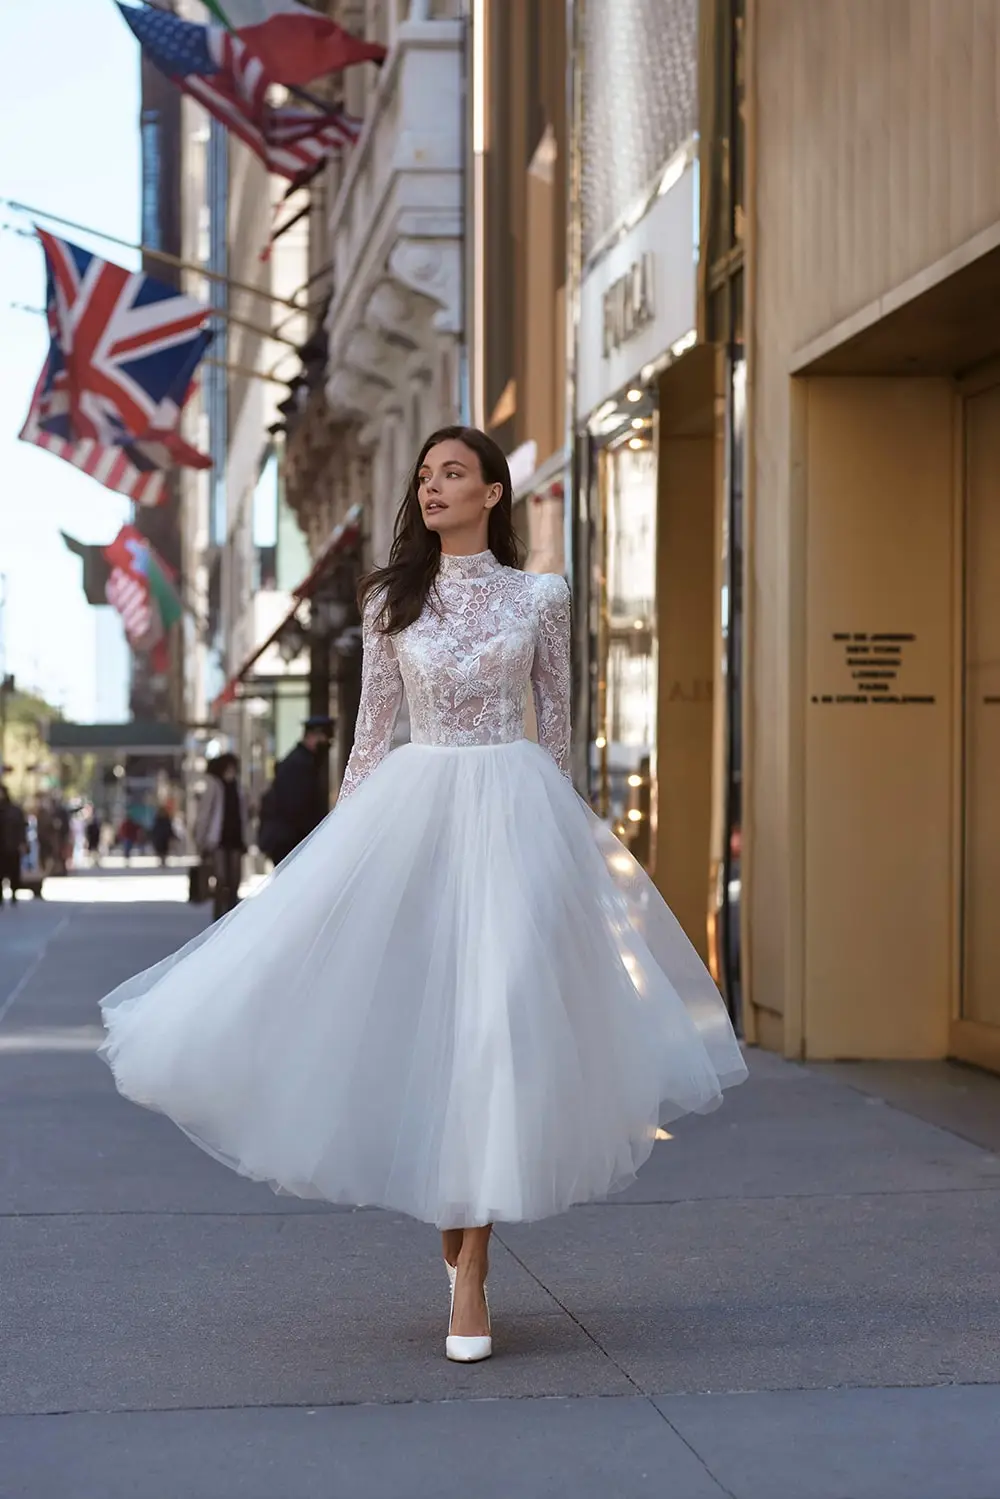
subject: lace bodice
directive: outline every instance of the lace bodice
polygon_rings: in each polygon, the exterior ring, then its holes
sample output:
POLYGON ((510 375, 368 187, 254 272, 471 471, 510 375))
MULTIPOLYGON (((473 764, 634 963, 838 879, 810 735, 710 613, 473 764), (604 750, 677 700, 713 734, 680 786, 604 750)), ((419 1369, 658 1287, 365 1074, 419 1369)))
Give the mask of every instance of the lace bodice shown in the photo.
POLYGON ((369 600, 363 623, 362 688, 354 744, 340 792, 341 799, 353 791, 389 752, 404 688, 409 708, 412 743, 457 747, 508 743, 524 737, 524 718, 529 682, 534 695, 539 741, 566 776, 569 772, 569 590, 562 576, 526 574, 500 564, 491 551, 465 557, 442 556, 435 588, 419 620, 391 638, 376 626, 382 600, 369 600))

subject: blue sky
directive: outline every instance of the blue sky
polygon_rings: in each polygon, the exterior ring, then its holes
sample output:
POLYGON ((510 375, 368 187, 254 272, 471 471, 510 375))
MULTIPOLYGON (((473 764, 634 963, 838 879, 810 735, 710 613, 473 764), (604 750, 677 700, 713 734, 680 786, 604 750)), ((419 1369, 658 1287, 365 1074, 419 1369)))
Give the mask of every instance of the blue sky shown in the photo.
MULTIPOLYGON (((129 504, 50 455, 16 440, 48 342, 43 319, 9 307, 12 301, 40 307, 44 288, 41 251, 36 242, 0 231, 0 573, 6 574, 5 665, 24 686, 37 687, 74 719, 91 720, 97 708, 95 611, 83 599, 79 561, 66 551, 58 533, 63 529, 87 542, 109 542, 129 512, 129 504)), ((3 0, 4 86, 0 93, 0 196, 28 203, 134 241, 139 219, 138 49, 111 0, 3 0)), ((101 670, 124 717, 127 653, 118 629, 115 650, 105 649, 101 670)), ((66 234, 128 265, 136 258, 81 234, 66 234)), ((29 219, 0 205, 0 223, 29 227, 29 219)))

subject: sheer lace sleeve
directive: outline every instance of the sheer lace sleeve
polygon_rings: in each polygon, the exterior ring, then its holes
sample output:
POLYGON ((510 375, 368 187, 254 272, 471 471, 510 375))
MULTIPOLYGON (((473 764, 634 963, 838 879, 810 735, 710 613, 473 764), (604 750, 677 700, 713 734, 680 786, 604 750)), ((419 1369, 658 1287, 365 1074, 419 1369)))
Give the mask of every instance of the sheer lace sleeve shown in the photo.
POLYGON ((382 601, 369 599, 363 618, 363 653, 361 694, 355 730, 354 742, 341 787, 338 801, 350 795, 387 755, 390 750, 403 692, 399 666, 391 639, 378 628, 376 622, 382 601))
POLYGON ((570 594, 565 580, 556 574, 539 577, 537 638, 531 677, 540 745, 551 755, 563 775, 570 777, 570 594))

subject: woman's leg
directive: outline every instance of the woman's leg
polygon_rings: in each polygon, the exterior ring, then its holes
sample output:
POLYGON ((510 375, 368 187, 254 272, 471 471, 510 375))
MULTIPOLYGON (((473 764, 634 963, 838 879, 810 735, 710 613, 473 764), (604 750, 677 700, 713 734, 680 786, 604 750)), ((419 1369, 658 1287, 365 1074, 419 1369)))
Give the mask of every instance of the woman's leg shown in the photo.
POLYGON ((442 1231, 442 1249, 443 1255, 448 1264, 453 1267, 457 1265, 462 1246, 464 1229, 450 1229, 442 1231))
POLYGON ((474 1337, 488 1335, 489 1323, 484 1288, 488 1267, 488 1247, 492 1228, 491 1224, 483 1227, 467 1228, 461 1232, 462 1238, 457 1261, 458 1268, 451 1331, 456 1336, 474 1337))

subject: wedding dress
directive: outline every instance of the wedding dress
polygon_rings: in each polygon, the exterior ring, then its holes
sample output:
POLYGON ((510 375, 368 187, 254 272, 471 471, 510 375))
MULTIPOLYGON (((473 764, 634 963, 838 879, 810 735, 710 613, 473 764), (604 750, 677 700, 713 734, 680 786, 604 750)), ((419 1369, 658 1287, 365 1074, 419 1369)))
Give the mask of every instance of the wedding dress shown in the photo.
POLYGON ((442 559, 437 584, 420 619, 393 638, 377 630, 374 605, 365 612, 362 694, 353 751, 335 810, 252 897, 173 956, 123 985, 101 1004, 108 1035, 101 1050, 123 1095, 171 1117, 197 1144, 234 1169, 284 1192, 341 1203, 385 1206, 446 1228, 538 1219, 627 1187, 652 1150, 657 1126, 683 1113, 710 1111, 747 1072, 723 1003, 699 958, 646 874, 573 789, 569 779, 569 594, 563 578, 510 570, 487 553, 442 559), (409 707, 412 742, 390 750, 404 688, 409 707), (540 743, 522 737, 528 685, 533 689, 540 743))

